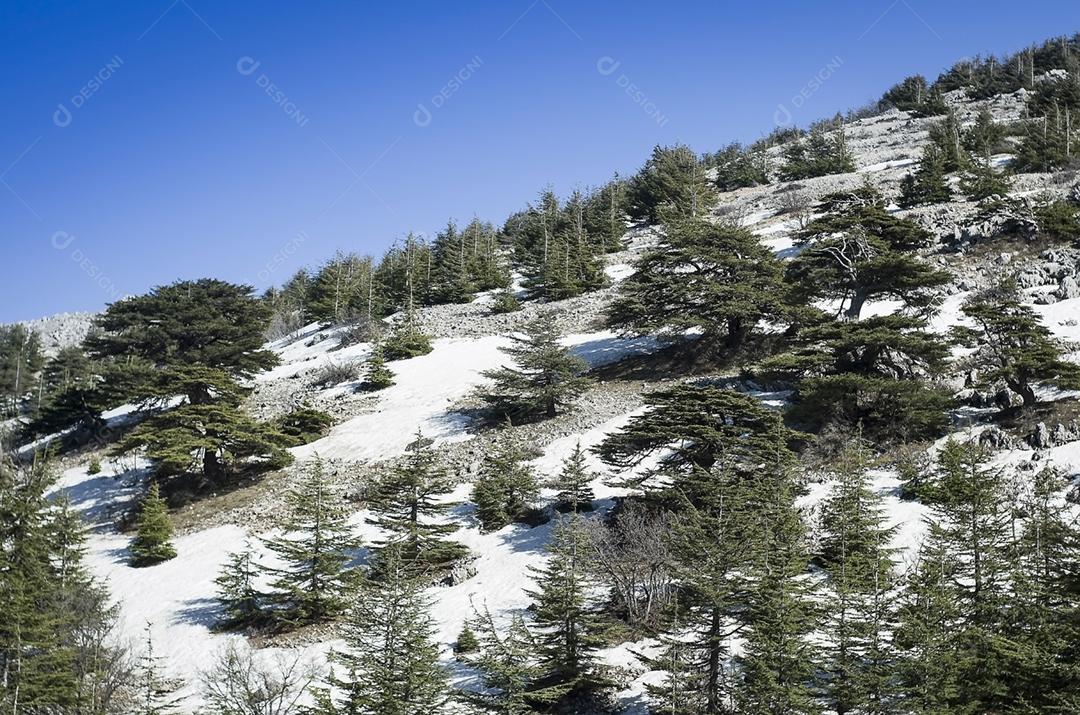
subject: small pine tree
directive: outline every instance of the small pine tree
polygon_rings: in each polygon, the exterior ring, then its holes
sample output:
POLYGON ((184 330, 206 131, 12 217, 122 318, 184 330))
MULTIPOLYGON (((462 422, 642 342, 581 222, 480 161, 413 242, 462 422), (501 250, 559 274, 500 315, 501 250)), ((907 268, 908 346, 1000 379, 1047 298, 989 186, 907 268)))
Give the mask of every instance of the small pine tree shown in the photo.
POLYGON ((581 511, 592 511, 594 494, 590 484, 594 477, 588 470, 586 465, 585 456, 579 441, 576 445, 574 450, 564 461, 561 471, 552 481, 551 486, 559 491, 556 500, 556 508, 562 511, 576 512, 581 511))
POLYGON ((249 540, 241 551, 230 553, 225 564, 215 582, 218 588, 218 600, 222 607, 223 615, 219 625, 224 628, 242 627, 257 623, 265 617, 265 606, 266 594, 259 591, 256 585, 260 572, 254 549, 249 540))
POLYGON ((522 309, 521 303, 513 293, 509 289, 497 291, 493 294, 490 303, 490 310, 492 314, 504 314, 516 312, 522 309))
POLYGON ((589 602, 593 584, 586 566, 586 538, 580 516, 573 515, 557 522, 549 549, 550 559, 545 567, 533 570, 537 590, 528 592, 534 601, 540 674, 530 697, 552 708, 567 706, 578 711, 599 705, 609 682, 599 673, 596 662, 596 651, 601 644, 600 633, 602 622, 600 614, 589 602))
POLYGON ((285 625, 297 625, 328 620, 337 616, 344 610, 347 597, 354 583, 354 574, 345 568, 351 557, 350 552, 359 547, 359 540, 353 536, 344 505, 327 480, 321 460, 317 459, 311 472, 287 497, 289 516, 282 524, 283 535, 263 542, 285 564, 282 568, 268 569, 275 577, 273 584, 280 607, 276 615, 285 625))
POLYGON ((947 203, 952 197, 952 192, 949 186, 945 170, 945 159, 940 149, 934 143, 925 147, 918 169, 912 174, 907 174, 901 183, 900 206, 906 208, 928 204, 947 203))
POLYGON ((155 481, 150 487, 140 506, 138 517, 137 532, 129 547, 132 566, 137 567, 149 566, 172 559, 177 555, 175 548, 171 542, 172 526, 169 518, 167 504, 160 494, 159 487, 155 481))
POLYGON ((420 331, 416 324, 415 312, 410 304, 405 313, 404 317, 385 340, 382 346, 382 358, 387 361, 403 360, 428 354, 433 350, 430 336, 420 331))
POLYGON ((521 335, 511 335, 511 345, 499 349, 514 360, 514 365, 482 373, 494 384, 480 393, 496 413, 504 416, 523 417, 555 417, 560 410, 569 406, 587 389, 590 380, 582 375, 587 371, 587 364, 560 344, 553 316, 547 315, 525 324, 521 335))
POLYGON ((384 389, 395 384, 393 371, 387 368, 382 347, 375 347, 366 362, 367 368, 367 375, 359 387, 364 391, 376 391, 384 389))
POLYGON ((534 473, 523 462, 525 456, 519 445, 509 440, 484 456, 471 498, 476 506, 476 515, 485 531, 496 530, 524 517, 531 505, 539 497, 539 485, 534 473))
POLYGON ((363 713, 369 715, 402 715, 408 713, 441 713, 446 711, 451 696, 446 674, 439 662, 439 648, 434 639, 434 624, 428 612, 429 604, 422 591, 422 586, 392 547, 385 555, 382 577, 377 581, 365 580, 348 616, 344 631, 345 648, 332 654, 331 661, 340 670, 331 672, 329 683, 337 694, 324 691, 316 695, 323 713, 363 713))
POLYGON ((541 675, 535 656, 537 648, 535 639, 520 615, 514 615, 508 626, 497 626, 487 608, 474 614, 471 627, 478 634, 479 650, 469 662, 480 674, 484 689, 477 691, 466 691, 461 698, 476 710, 501 715, 526 715, 536 712, 536 703, 530 696, 534 683, 541 675))
POLYGON ((439 498, 453 488, 453 482, 431 446, 432 442, 418 431, 415 439, 407 448, 408 455, 404 464, 395 467, 375 485, 371 497, 371 510, 374 515, 369 522, 387 531, 389 536, 375 545, 375 571, 381 574, 381 554, 390 547, 408 570, 412 569, 417 576, 437 574, 468 555, 468 548, 462 544, 445 538, 458 530, 458 525, 444 522, 442 517, 457 504, 439 498))
POLYGON ((454 644, 454 653, 459 656, 466 656, 475 653, 479 650, 480 644, 476 634, 467 622, 462 628, 454 644))
POLYGON ((102 470, 100 459, 96 458, 92 459, 87 468, 87 474, 92 476, 93 475, 99 474, 102 470))
POLYGON ((178 693, 182 683, 163 674, 162 657, 155 654, 151 626, 148 622, 145 628, 146 635, 145 650, 138 661, 135 674, 136 678, 137 691, 134 714, 139 715, 165 715, 178 712, 180 697, 178 693))

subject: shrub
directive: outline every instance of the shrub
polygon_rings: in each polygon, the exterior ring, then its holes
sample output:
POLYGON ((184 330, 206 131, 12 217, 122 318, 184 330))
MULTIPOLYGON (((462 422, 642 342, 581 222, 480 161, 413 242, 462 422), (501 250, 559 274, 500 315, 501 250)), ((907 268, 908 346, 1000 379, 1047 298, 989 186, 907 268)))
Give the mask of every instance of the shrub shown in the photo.
POLYGON ((301 407, 277 418, 276 423, 277 429, 287 438, 288 446, 297 446, 309 443, 325 435, 333 423, 333 418, 328 414, 324 412, 305 407, 301 407))
POLYGON ((89 475, 94 475, 99 474, 102 470, 101 464, 99 458, 95 458, 91 460, 86 473, 89 475))
POLYGON ((492 314, 505 314, 515 312, 523 308, 520 302, 510 290, 502 290, 493 294, 490 309, 492 314))
POLYGON ((331 362, 316 370, 311 384, 320 389, 359 379, 360 375, 360 367, 354 360, 338 363, 331 362))
POLYGON ((432 352, 431 337, 412 327, 403 327, 393 332, 387 339, 382 346, 383 359, 387 361, 402 360, 424 355, 432 352))
POLYGON ((1055 201, 1036 210, 1036 217, 1039 233, 1050 240, 1080 244, 1080 208, 1064 201, 1055 201))

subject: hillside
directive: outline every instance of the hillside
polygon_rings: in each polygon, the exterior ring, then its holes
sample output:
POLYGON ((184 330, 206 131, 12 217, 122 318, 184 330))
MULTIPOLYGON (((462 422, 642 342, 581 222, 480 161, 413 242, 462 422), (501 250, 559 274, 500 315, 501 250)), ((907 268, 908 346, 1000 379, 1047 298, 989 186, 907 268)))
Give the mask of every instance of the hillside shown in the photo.
MULTIPOLYGON (((133 425, 158 414, 161 403, 113 406, 94 440, 61 451, 54 463, 59 476, 50 494, 65 494, 90 525, 85 562, 119 605, 116 638, 139 648, 148 627, 164 674, 179 682, 180 712, 195 713, 206 701, 199 674, 228 642, 249 643, 262 664, 297 655, 323 669, 329 652, 347 647, 340 619, 279 631, 222 631, 216 581, 231 556, 251 540, 259 562, 282 563, 263 541, 283 536, 290 491, 307 484, 318 462, 345 509, 347 525, 364 546, 349 552, 357 564, 367 564, 374 546, 394 535, 374 522, 372 485, 409 462, 417 433, 428 439, 454 485, 434 500, 453 505, 430 520, 457 527, 446 537, 467 547, 472 557, 438 585, 425 585, 439 657, 455 687, 482 690, 477 662, 457 658, 452 650, 466 622, 487 611, 500 632, 507 633, 517 618, 534 619, 535 571, 548 563, 557 522, 555 478, 578 445, 584 451, 595 506, 583 520, 601 525, 649 490, 632 478, 647 478, 684 444, 674 441, 632 463, 621 463, 599 447, 650 411, 648 394, 686 386, 727 387, 779 415, 809 390, 804 384, 771 379, 761 363, 784 352, 776 346, 796 333, 780 323, 817 327, 810 317, 763 319, 748 347, 717 356, 695 348, 712 338, 705 329, 633 330, 610 324, 609 317, 642 261, 671 231, 661 223, 630 219, 616 249, 597 254, 603 276, 596 288, 570 297, 537 298, 518 267, 509 290, 523 302, 520 312, 493 312, 500 289, 479 290, 470 302, 400 306, 379 322, 388 329, 406 324, 431 337, 431 352, 389 362, 395 384, 375 392, 363 388, 363 366, 380 342, 348 339, 356 323, 318 319, 290 325, 266 345, 278 364, 240 381, 251 389, 240 404, 245 415, 269 423, 303 407, 327 413, 333 424, 309 442, 287 448, 292 464, 203 493, 170 493, 176 557, 142 569, 129 564, 130 510, 138 504, 155 465, 137 449, 117 456, 114 443, 133 425), (510 336, 537 317, 551 317, 563 348, 584 362, 592 381, 570 408, 552 417, 504 424, 484 418, 485 373, 507 365, 510 336), (531 521, 485 530, 476 509, 472 486, 509 439, 524 448, 526 466, 543 484, 531 521), (327 383, 329 368, 356 365, 355 370, 327 383)), ((1016 172, 995 214, 959 189, 962 171, 945 172, 954 197, 902 209, 897 203, 906 178, 924 163, 942 116, 892 108, 843 122, 842 133, 854 170, 784 181, 781 170, 797 138, 765 147, 770 181, 719 192, 703 219, 711 225, 747 229, 785 266, 808 250, 806 227, 832 216, 822 199, 874 189, 885 199, 884 213, 927 231, 929 242, 910 253, 950 277, 919 312, 927 332, 948 344, 932 386, 958 400, 942 414, 942 426, 907 440, 890 440, 902 425, 872 427, 871 420, 827 429, 791 423, 813 435, 793 436, 793 508, 805 526, 808 553, 827 539, 828 502, 842 476, 833 447, 867 433, 874 456, 863 463, 868 488, 878 497, 897 582, 918 569, 931 518, 940 518, 941 504, 910 492, 911 469, 926 476, 952 439, 979 444, 991 451, 979 473, 999 472, 1008 483, 1027 484, 1050 467, 1063 479, 1053 495, 1056 514, 1071 514, 1080 460, 1080 390, 1035 379, 1036 408, 1001 413, 1002 387, 980 385, 964 362, 976 349, 953 341, 954 328, 975 326, 965 302, 1012 275, 1023 299, 1071 363, 1080 363, 1080 246, 1027 230, 1039 207, 1080 200, 1073 169, 1016 172)), ((662 664, 673 639, 690 639, 677 618, 659 621, 659 633, 647 634, 623 624, 600 640, 595 656, 611 680, 609 712, 663 712, 647 686, 668 684, 662 664)), ((984 116, 1005 127, 1028 121, 1037 86, 975 99, 965 87, 941 92, 940 98, 966 132, 984 116)), ((65 315, 26 324, 45 338, 45 353, 77 344, 87 335, 87 316, 65 315)), ((870 295, 852 323, 911 314, 904 297, 870 295)), ((1015 133, 996 142, 986 165, 1000 170, 1015 164, 1022 140, 1015 133)), ((748 651, 743 629, 726 634, 729 676, 748 651)), ((824 557, 803 559, 798 579, 829 582, 824 557)), ((830 316, 843 312, 844 299, 821 297, 805 300, 830 316)), ((833 604, 824 585, 809 601, 833 604)), ((705 181, 716 181, 718 167, 704 163, 705 181)), ((21 455, 57 436, 38 435, 21 455)), ((747 450, 753 440, 742 433, 734 443, 747 450)), ((811 343, 805 354, 819 357, 825 349, 811 343)), ((828 640, 824 625, 807 640, 828 640)))

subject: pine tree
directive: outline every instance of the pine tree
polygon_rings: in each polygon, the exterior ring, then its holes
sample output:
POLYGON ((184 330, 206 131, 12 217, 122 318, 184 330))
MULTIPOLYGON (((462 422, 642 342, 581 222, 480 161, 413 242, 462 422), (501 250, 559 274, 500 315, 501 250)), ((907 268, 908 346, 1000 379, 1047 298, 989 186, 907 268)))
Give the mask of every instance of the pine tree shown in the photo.
POLYGON ((934 144, 930 144, 925 147, 917 170, 912 174, 907 174, 901 183, 900 206, 907 208, 921 205, 945 203, 951 200, 952 194, 945 171, 945 159, 940 149, 934 144))
POLYGON ((158 484, 154 482, 150 486, 139 508, 137 532, 129 547, 132 566, 139 567, 150 566, 174 558, 177 552, 171 542, 172 526, 169 518, 167 504, 161 496, 158 484))
POLYGON ((476 515, 485 531, 497 530, 517 520, 524 518, 539 495, 539 484, 533 471, 523 463, 525 456, 520 446, 512 440, 507 440, 484 456, 478 477, 473 486, 472 499, 476 506, 476 515))
POLYGON ((716 225, 703 221, 685 221, 667 226, 664 237, 641 257, 633 273, 620 287, 618 297, 609 310, 608 323, 615 328, 641 334, 657 334, 680 339, 690 328, 701 328, 703 344, 739 349, 761 321, 781 319, 786 314, 781 264, 751 231, 731 225, 716 225))
POLYGON ((599 632, 602 625, 600 614, 588 601, 592 585, 586 563, 587 548, 580 515, 573 515, 557 521, 548 551, 551 557, 545 567, 533 570, 537 590, 528 592, 535 605, 534 620, 538 636, 540 674, 529 697, 551 708, 568 706, 577 709, 588 709, 599 704, 608 683, 597 669, 595 653, 601 642, 599 632))
POLYGON ((432 283, 432 300, 437 303, 463 303, 471 301, 477 288, 470 271, 470 259, 466 234, 459 231, 452 220, 442 232, 438 233, 432 245, 434 264, 432 283))
POLYGON ((39 374, 44 364, 44 356, 42 351, 40 335, 20 324, 14 324, 7 326, 0 326, 0 393, 4 414, 17 415, 20 402, 37 392, 39 374))
POLYGON ((374 486, 370 500, 373 517, 368 521, 388 532, 387 537, 375 544, 375 573, 381 573, 381 553, 392 547, 396 556, 402 560, 404 568, 424 577, 435 576, 469 554, 467 546, 445 538, 459 529, 457 524, 446 523, 444 516, 457 504, 440 498, 453 488, 453 481, 431 447, 432 442, 418 431, 415 439, 407 448, 406 461, 393 469, 374 486))
POLYGON ((241 551, 230 553, 225 564, 215 582, 218 588, 218 600, 222 607, 223 615, 219 625, 223 628, 243 627, 258 624, 267 616, 265 611, 267 595, 258 589, 257 582, 261 572, 256 553, 249 540, 241 551))
POLYGON ((470 655, 477 652, 480 647, 480 643, 476 634, 470 625, 467 622, 462 628, 454 644, 454 652, 459 658, 470 655))
POLYGON ((887 527, 880 496, 873 490, 867 472, 867 446, 857 437, 855 444, 842 454, 837 467, 837 482, 823 506, 821 520, 825 534, 820 545, 822 562, 829 579, 824 632, 826 636, 824 689, 829 706, 839 715, 856 712, 871 715, 885 715, 894 711, 893 666, 890 637, 893 626, 893 550, 889 544, 896 531, 895 527, 887 527))
POLYGON ((321 707, 316 712, 374 715, 399 715, 446 712, 451 697, 446 674, 439 662, 439 649, 434 640, 435 627, 428 612, 429 604, 420 584, 395 549, 386 551, 381 579, 364 581, 345 622, 345 649, 333 652, 329 683, 339 694, 324 691, 318 695, 321 707))
POLYGON ((692 150, 683 144, 670 147, 655 147, 649 159, 639 172, 630 180, 628 188, 629 212, 631 218, 655 223, 682 218, 702 218, 717 199, 716 194, 707 181, 702 163, 692 150))
POLYGON ((359 540, 352 535, 345 506, 327 480, 321 460, 317 459, 311 472, 287 497, 288 515, 281 526, 284 535, 266 540, 265 544, 285 565, 269 570, 276 577, 272 584, 281 605, 276 616, 288 626, 325 621, 334 618, 344 610, 347 597, 354 583, 354 573, 346 567, 351 558, 350 552, 359 547, 359 540))
POLYGON ((384 389, 395 384, 393 371, 386 366, 382 348, 374 347, 371 354, 367 360, 367 374, 360 388, 367 391, 376 391, 384 389))
POLYGON ((403 360, 428 354, 433 350, 430 336, 420 331, 416 324, 415 312, 411 306, 406 309, 402 319, 396 324, 394 329, 384 341, 381 347, 382 358, 387 361, 403 360))
POLYGON ((463 692, 462 699, 469 705, 481 712, 495 713, 499 715, 527 715, 536 711, 536 703, 531 697, 534 684, 542 672, 536 662, 535 656, 537 649, 536 641, 520 615, 514 615, 508 626, 497 626, 487 608, 474 614, 471 627, 478 634, 479 652, 469 662, 481 675, 483 690, 463 692))
POLYGON ((970 359, 978 371, 978 383, 984 385, 992 385, 1000 381, 1022 398, 1025 410, 1034 407, 1038 401, 1035 389, 1037 383, 1043 382, 1065 388, 1080 387, 1080 367, 1064 359, 1062 347, 1030 307, 1022 302, 1021 295, 1015 283, 1008 281, 995 287, 976 293, 963 304, 962 310, 976 325, 975 329, 963 327, 955 329, 954 333, 962 343, 977 349, 970 359))
POLYGON ((590 483, 595 477, 587 468, 585 454, 582 449, 579 441, 572 452, 564 461, 561 470, 552 481, 551 486, 559 491, 556 497, 556 508, 561 511, 567 511, 576 513, 580 511, 591 511, 593 507, 592 503, 595 497, 590 483))
POLYGON ((140 657, 136 670, 137 695, 134 712, 138 715, 165 715, 178 712, 180 697, 178 693, 181 683, 163 674, 162 657, 155 654, 151 626, 148 622, 145 628, 146 637, 145 649, 140 657))
POLYGON ((513 360, 514 365, 486 371, 482 374, 494 383, 479 395, 488 402, 495 413, 509 417, 524 418, 556 416, 560 410, 568 407, 588 388, 589 380, 584 375, 588 365, 559 343, 559 336, 553 316, 548 315, 534 319, 522 327, 522 334, 510 335, 511 345, 499 349, 513 360))
POLYGON ((775 459, 768 463, 751 486, 746 507, 750 512, 745 548, 750 552, 747 570, 749 592, 745 620, 747 627, 743 652, 737 659, 740 672, 735 691, 735 701, 744 712, 767 713, 819 713, 820 709, 814 697, 814 683, 819 655, 809 636, 818 626, 818 616, 813 601, 813 582, 806 578, 808 559, 805 549, 805 527, 795 506, 795 485, 784 451, 777 446, 775 459))

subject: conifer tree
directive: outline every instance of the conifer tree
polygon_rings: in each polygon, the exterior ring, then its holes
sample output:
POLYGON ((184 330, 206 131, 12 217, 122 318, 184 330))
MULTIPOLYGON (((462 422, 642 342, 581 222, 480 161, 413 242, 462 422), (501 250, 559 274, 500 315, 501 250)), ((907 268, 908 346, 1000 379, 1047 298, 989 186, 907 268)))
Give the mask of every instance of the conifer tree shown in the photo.
POLYGON ((1080 387, 1080 367, 1064 359, 1062 347, 1030 307, 1022 302, 1020 293, 1014 281, 1007 281, 999 285, 975 294, 962 305, 962 312, 974 321, 976 328, 959 327, 954 332, 960 341, 976 349, 970 359, 977 370, 979 384, 992 385, 1000 381, 1022 398, 1024 408, 1029 409, 1037 404, 1036 384, 1043 382, 1065 388, 1080 387))
POLYGON ((155 653, 150 623, 146 624, 145 631, 146 635, 144 652, 140 656, 135 675, 137 684, 136 711, 137 715, 166 715, 178 712, 180 697, 178 693, 181 683, 165 675, 162 663, 163 658, 155 653))
POLYGON ((671 147, 655 147, 649 159, 639 172, 630 180, 628 188, 629 213, 632 218, 655 224, 663 220, 690 219, 703 217, 716 200, 716 193, 707 182, 703 165, 698 156, 686 145, 676 145, 671 147))
POLYGON ((838 115, 834 120, 815 123, 806 137, 789 142, 784 149, 784 163, 780 171, 781 178, 786 181, 799 180, 832 174, 854 171, 854 161, 848 148, 843 120, 838 115))
POLYGON ((447 676, 439 662, 439 647, 434 641, 435 627, 428 612, 429 603, 412 571, 393 546, 385 553, 382 576, 377 580, 365 580, 349 611, 344 633, 345 649, 333 653, 329 683, 337 692, 319 692, 319 713, 352 713, 368 715, 403 715, 409 713, 446 713, 450 697, 447 676))
POLYGON ((595 477, 589 471, 586 464, 586 458, 579 441, 572 452, 564 461, 561 470, 552 481, 552 486, 559 491, 556 497, 556 507, 561 511, 577 512, 582 511, 592 511, 594 495, 590 483, 595 477))
POLYGON ((354 584, 354 574, 346 567, 351 557, 350 552, 359 547, 359 540, 352 535, 345 506, 328 481, 321 460, 316 459, 312 472, 287 495, 288 516, 281 525, 283 535, 265 540, 266 545, 285 565, 269 570, 275 578, 272 584, 280 604, 277 617, 288 626, 319 622, 334 618, 344 610, 347 597, 354 584))
POLYGON ((969 158, 963 146, 964 133, 960 125, 960 121, 955 111, 950 109, 943 119, 931 125, 928 132, 931 144, 939 150, 942 170, 947 173, 962 171, 967 165, 969 158))
POLYGON ((947 203, 953 195, 945 172, 945 160, 941 150, 934 143, 925 146, 917 171, 907 174, 901 183, 901 192, 898 204, 905 208, 928 204, 947 203))
POLYGON ((457 504, 439 498, 453 488, 453 481, 431 447, 432 442, 418 431, 415 439, 407 448, 406 461, 393 469, 374 486, 370 500, 373 516, 369 522, 387 531, 387 538, 376 543, 376 572, 381 573, 381 554, 391 546, 405 569, 414 571, 417 576, 433 576, 468 555, 468 548, 462 544, 445 538, 459 529, 457 524, 445 523, 445 514, 457 504))
POLYGON ((416 324, 415 311, 409 306, 402 318, 383 342, 381 348, 382 358, 387 361, 402 360, 429 354, 433 349, 430 336, 422 332, 416 324))
POLYGON ((499 349, 513 360, 514 365, 486 371, 482 374, 494 383, 480 394, 497 414, 518 418, 553 417, 569 406, 588 388, 589 380, 584 375, 588 364, 561 345, 553 316, 546 315, 528 322, 522 329, 522 333, 510 336, 511 345, 499 349))
POLYGON ((532 504, 539 497, 539 484, 533 471, 523 463, 525 456, 520 446, 512 440, 508 440, 486 454, 481 465, 479 475, 473 487, 472 499, 476 506, 476 513, 483 529, 487 531, 497 530, 525 516, 532 504))
POLYGON ((241 551, 230 553, 225 564, 215 582, 218 588, 218 600, 222 607, 223 615, 219 625, 224 628, 244 627, 258 623, 267 615, 265 611, 267 595, 258 589, 257 582, 261 572, 253 545, 248 540, 241 551))
POLYGON ((454 644, 454 653, 460 657, 465 657, 478 651, 480 644, 479 640, 475 632, 467 622, 462 628, 454 644))
POLYGON ((537 642, 520 615, 514 615, 508 626, 497 626, 487 608, 476 612, 471 621, 471 628, 478 634, 479 652, 469 663, 480 672, 483 690, 466 692, 461 696, 465 703, 481 712, 495 713, 499 715, 525 715, 535 712, 537 704, 531 696, 535 681, 541 676, 542 672, 536 661, 537 642))
POLYGON ((742 346, 761 320, 779 320, 786 314, 781 264, 751 231, 731 225, 716 225, 702 221, 684 221, 667 226, 664 237, 641 257, 633 273, 619 288, 619 296, 609 310, 608 324, 617 329, 679 338, 690 328, 701 328, 704 344, 736 349, 742 346))
POLYGON ((167 504, 160 494, 159 485, 155 481, 150 486, 139 508, 136 534, 129 547, 132 566, 140 567, 149 566, 174 558, 177 552, 171 542, 172 526, 169 518, 167 504))
POLYGON ((820 544, 822 564, 829 577, 824 633, 826 638, 824 666, 827 674, 823 683, 827 702, 838 715, 856 712, 877 715, 894 712, 893 661, 890 640, 893 625, 893 550, 889 545, 896 527, 887 527, 880 496, 872 489, 867 472, 867 446, 857 437, 855 443, 842 454, 837 467, 837 481, 823 507, 821 519, 825 534, 820 544))
POLYGON ((372 391, 382 390, 395 384, 393 371, 386 365, 381 346, 375 346, 366 362, 367 372, 364 380, 361 384, 361 389, 372 391))
POLYGON ((580 516, 575 514, 559 520, 556 524, 549 549, 550 559, 544 568, 533 569, 537 589, 528 592, 534 601, 540 673, 530 694, 531 699, 550 708, 570 707, 578 710, 597 706, 608 684, 597 669, 595 651, 599 646, 600 614, 588 601, 592 586, 586 563, 587 548, 580 516))
POLYGON ((449 221, 444 230, 437 235, 432 246, 435 269, 432 278, 432 300, 437 303, 462 303, 471 301, 477 288, 470 271, 470 257, 465 233, 459 231, 453 221, 449 221))

